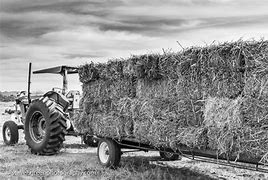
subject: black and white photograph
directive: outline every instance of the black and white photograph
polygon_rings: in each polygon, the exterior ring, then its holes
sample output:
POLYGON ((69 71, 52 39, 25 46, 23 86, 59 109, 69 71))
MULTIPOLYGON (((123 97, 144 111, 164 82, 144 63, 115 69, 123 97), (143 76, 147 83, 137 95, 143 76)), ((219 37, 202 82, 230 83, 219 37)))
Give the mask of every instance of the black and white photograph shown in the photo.
POLYGON ((0 180, 237 180, 268 180, 268 0, 81 0, 0 0, 0 180))

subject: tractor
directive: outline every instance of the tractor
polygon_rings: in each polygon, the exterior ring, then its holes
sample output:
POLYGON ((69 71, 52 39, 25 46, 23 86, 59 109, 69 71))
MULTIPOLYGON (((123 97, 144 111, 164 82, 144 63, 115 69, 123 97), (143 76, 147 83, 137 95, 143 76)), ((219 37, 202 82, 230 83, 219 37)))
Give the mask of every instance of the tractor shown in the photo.
POLYGON ((66 135, 81 136, 83 142, 89 146, 96 147, 98 143, 96 139, 86 134, 82 134, 75 131, 74 125, 71 119, 76 111, 79 111, 80 92, 72 90, 68 91, 68 86, 67 75, 78 73, 78 67, 61 66, 34 71, 33 74, 49 73, 62 75, 63 79, 63 84, 62 88, 52 88, 52 90, 45 93, 46 94, 32 96, 30 92, 31 78, 31 63, 29 63, 28 86, 28 92, 22 90, 17 96, 15 102, 15 111, 11 114, 12 120, 5 122, 2 129, 4 143, 7 145, 13 145, 17 143, 19 138, 18 130, 23 129, 24 131, 26 143, 33 154, 44 155, 52 155, 58 153, 62 146, 66 135))

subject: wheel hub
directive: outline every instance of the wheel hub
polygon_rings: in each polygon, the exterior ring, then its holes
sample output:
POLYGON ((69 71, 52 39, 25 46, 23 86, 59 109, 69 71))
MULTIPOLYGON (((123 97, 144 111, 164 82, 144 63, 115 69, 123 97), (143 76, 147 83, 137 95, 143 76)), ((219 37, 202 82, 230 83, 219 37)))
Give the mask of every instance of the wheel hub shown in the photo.
POLYGON ((165 156, 168 158, 171 158, 173 154, 174 153, 165 152, 165 156))
POLYGON ((45 133, 46 123, 45 124, 45 119, 42 117, 39 122, 38 125, 38 131, 39 131, 41 136, 44 137, 45 133))
POLYGON ((39 111, 34 113, 30 120, 29 127, 30 125, 29 129, 30 135, 33 141, 37 142, 35 143, 39 143, 43 140, 46 133, 45 131, 46 127, 46 121, 42 114, 39 111))
POLYGON ((5 136, 7 141, 10 141, 11 139, 11 133, 9 128, 7 127, 6 126, 5 132, 5 136))
POLYGON ((106 162, 107 164, 110 155, 109 152, 109 148, 107 143, 106 142, 102 142, 100 145, 99 150, 99 157, 101 162, 105 164, 106 162))

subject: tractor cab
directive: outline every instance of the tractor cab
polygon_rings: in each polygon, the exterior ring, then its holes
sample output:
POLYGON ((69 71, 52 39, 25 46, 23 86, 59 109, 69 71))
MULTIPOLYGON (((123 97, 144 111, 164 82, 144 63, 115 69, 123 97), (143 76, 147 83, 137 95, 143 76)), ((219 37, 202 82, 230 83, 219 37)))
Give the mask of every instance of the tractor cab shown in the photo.
POLYGON ((54 99, 65 108, 72 109, 77 109, 79 108, 80 92, 75 90, 68 91, 68 84, 67 75, 70 74, 74 74, 78 73, 78 69, 77 67, 63 66, 56 66, 58 67, 54 67, 40 70, 34 71, 33 70, 33 74, 42 74, 44 73, 57 74, 61 75, 63 78, 63 84, 62 88, 55 87, 50 91, 45 94, 48 95, 54 99), (66 104, 66 100, 67 101, 69 105, 66 104))
MULTIPOLYGON (((16 114, 18 114, 15 119, 17 119, 19 124, 23 124, 25 120, 26 116, 26 113, 32 100, 37 99, 38 99, 44 96, 48 96, 49 98, 54 99, 57 104, 63 106, 61 107, 65 110, 63 111, 68 110, 69 112, 79 108, 80 94, 80 92, 76 90, 72 90, 68 91, 68 86, 67 75, 69 74, 73 74, 78 73, 78 68, 74 67, 66 66, 56 66, 58 67, 54 67, 35 71, 33 71, 33 74, 41 74, 45 73, 56 74, 60 74, 63 78, 63 84, 62 88, 55 87, 50 91, 44 94, 34 94, 30 93, 30 80, 29 78, 28 87, 29 85, 28 90, 29 92, 24 91, 20 91, 17 95, 16 99, 15 100, 15 110, 16 114)), ((31 73, 29 73, 29 77, 31 77, 31 73)))

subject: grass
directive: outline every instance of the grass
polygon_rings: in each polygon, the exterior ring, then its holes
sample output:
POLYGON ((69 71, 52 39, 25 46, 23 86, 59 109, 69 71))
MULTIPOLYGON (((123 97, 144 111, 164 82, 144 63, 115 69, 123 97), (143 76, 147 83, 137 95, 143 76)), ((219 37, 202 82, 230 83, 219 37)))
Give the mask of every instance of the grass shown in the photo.
POLYGON ((14 146, 0 146, 1 155, 0 160, 1 164, 0 169, 0 177, 28 176, 40 178, 53 176, 76 177, 86 177, 92 179, 144 179, 148 180, 159 179, 214 179, 207 175, 201 174, 187 168, 162 167, 157 165, 151 164, 151 161, 157 161, 161 158, 157 156, 150 157, 138 156, 123 156, 122 158, 120 167, 115 170, 105 168, 98 164, 96 164, 97 160, 96 153, 73 153, 63 152, 55 156, 40 156, 32 155, 24 144, 14 146))
POLYGON ((220 179, 221 176, 227 178, 234 177, 242 179, 266 179, 268 176, 262 173, 257 173, 252 171, 240 170, 231 167, 221 166, 213 164, 186 160, 170 162, 170 166, 166 162, 161 160, 157 153, 150 153, 146 156, 142 153, 124 154, 121 159, 120 167, 115 170, 102 167, 98 162, 96 152, 90 152, 93 148, 86 148, 77 144, 71 147, 71 149, 77 148, 82 149, 87 153, 69 153, 69 147, 59 154, 55 156, 40 156, 32 155, 28 150, 25 144, 20 144, 15 146, 0 146, 0 160, 1 164, 0 169, 0 179, 11 178, 18 179, 22 177, 26 178, 41 179, 48 178, 61 179, 65 178, 74 179, 78 178, 81 179, 109 179, 122 180, 126 179, 133 180, 152 180, 159 179, 163 180, 192 179, 209 179, 220 179))
MULTIPOLYGON (((150 163, 150 161, 155 160, 159 160, 159 157, 149 157, 145 158, 141 156, 137 156, 133 157, 126 157, 122 159, 122 165, 120 166, 124 167, 119 169, 119 170, 125 172, 127 176, 126 176, 121 179, 214 179, 207 175, 201 174, 197 172, 195 172, 187 168, 179 168, 167 167, 163 167, 156 165, 150 163)), ((118 174, 115 175, 118 177, 118 174)))

